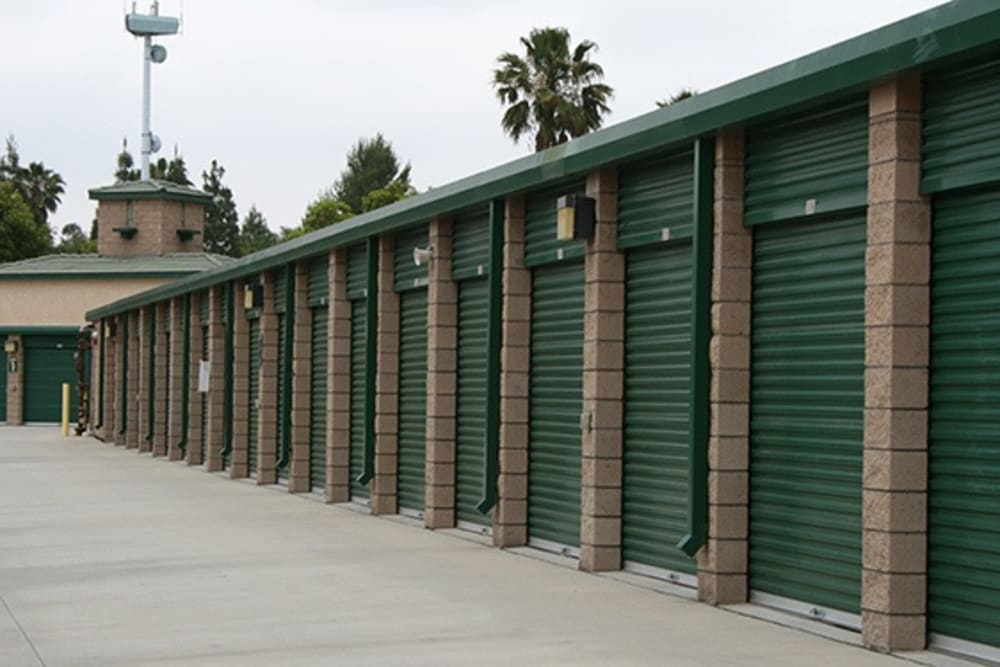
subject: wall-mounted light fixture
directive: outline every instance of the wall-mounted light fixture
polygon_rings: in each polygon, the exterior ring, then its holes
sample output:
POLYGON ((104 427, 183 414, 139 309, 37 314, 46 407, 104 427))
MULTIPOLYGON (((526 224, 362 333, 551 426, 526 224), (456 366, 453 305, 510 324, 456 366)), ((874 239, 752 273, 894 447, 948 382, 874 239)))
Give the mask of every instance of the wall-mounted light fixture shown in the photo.
POLYGON ((244 309, 249 310, 263 307, 263 285, 257 281, 253 283, 247 283, 244 288, 244 309))
POLYGON ((432 245, 425 248, 415 247, 413 250, 413 261, 416 266, 423 266, 429 263, 430 260, 433 256, 433 247, 432 245))
POLYGON ((18 345, 17 341, 7 341, 4 345, 4 349, 5 353, 10 354, 16 354, 18 350, 18 345))
POLYGON ((595 224, 595 199, 583 195, 572 194, 559 197, 557 201, 557 223, 556 238, 560 241, 567 241, 579 239, 588 239, 593 237, 595 224))

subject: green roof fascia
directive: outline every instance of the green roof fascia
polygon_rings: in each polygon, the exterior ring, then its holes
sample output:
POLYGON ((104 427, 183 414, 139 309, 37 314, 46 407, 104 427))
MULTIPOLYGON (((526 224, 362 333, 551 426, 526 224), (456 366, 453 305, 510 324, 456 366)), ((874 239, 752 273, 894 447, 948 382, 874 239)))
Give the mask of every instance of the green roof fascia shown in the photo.
POLYGON ((57 325, 48 326, 28 325, 23 326, 13 325, 0 325, 0 335, 54 335, 75 334, 79 332, 80 326, 65 325, 61 326, 57 325))
POLYGON ((184 269, 171 271, 108 271, 104 272, 98 271, 64 271, 28 272, 17 274, 7 274, 0 272, 0 281, 51 280, 95 279, 105 279, 110 280, 140 278, 156 279, 163 278, 181 278, 196 273, 207 271, 209 269, 184 269))
POLYGON ((90 199, 98 201, 159 200, 166 200, 193 203, 207 204, 213 197, 209 194, 198 190, 160 181, 138 181, 88 189, 88 195, 90 199))
POLYGON ((275 267, 335 248, 501 197, 531 189, 654 152, 731 126, 840 93, 865 88, 898 72, 917 69, 989 45, 1000 45, 1000 6, 993 0, 956 0, 759 73, 552 148, 519 159, 250 255, 233 263, 128 297, 89 311, 86 316, 92 320, 275 267))

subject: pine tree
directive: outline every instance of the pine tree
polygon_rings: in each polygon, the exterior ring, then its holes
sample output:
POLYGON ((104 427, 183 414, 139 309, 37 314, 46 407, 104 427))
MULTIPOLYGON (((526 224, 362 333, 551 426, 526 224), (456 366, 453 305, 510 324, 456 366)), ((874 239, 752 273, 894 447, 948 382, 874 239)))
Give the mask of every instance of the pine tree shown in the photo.
POLYGON ((247 255, 267 248, 274 245, 278 242, 278 236, 267 226, 266 219, 253 204, 243 222, 239 239, 239 247, 241 255, 247 255))
POLYGON ((212 200, 206 207, 203 239, 205 251, 235 257, 240 255, 240 233, 238 212, 231 189, 222 182, 226 169, 214 159, 209 170, 202 172, 203 190, 212 196, 212 200))

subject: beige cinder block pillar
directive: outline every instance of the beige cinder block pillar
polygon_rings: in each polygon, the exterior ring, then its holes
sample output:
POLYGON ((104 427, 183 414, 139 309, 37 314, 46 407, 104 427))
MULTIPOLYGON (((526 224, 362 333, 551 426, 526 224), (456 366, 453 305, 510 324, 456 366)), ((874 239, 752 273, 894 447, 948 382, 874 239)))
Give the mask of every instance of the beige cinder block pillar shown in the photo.
POLYGON ((209 381, 209 389, 206 402, 207 413, 206 444, 206 469, 210 472, 222 471, 223 464, 224 404, 226 400, 224 383, 225 349, 224 294, 225 284, 211 286, 208 292, 209 303, 208 342, 208 359, 210 364, 209 381))
POLYGON ((204 336, 200 316, 200 310, 201 292, 196 292, 191 294, 190 303, 190 355, 188 360, 190 381, 189 390, 187 442, 187 447, 185 459, 189 466, 200 465, 204 463, 201 453, 202 439, 202 395, 199 391, 199 373, 202 354, 204 336))
POLYGON ((182 440, 183 413, 183 374, 186 361, 184 357, 184 322, 183 297, 172 298, 167 304, 170 314, 170 330, 168 356, 169 394, 167 401, 169 414, 166 435, 166 449, 168 460, 175 461, 182 459, 182 453, 178 443, 182 440))
POLYGON ((97 333, 91 337, 91 350, 89 376, 89 393, 87 422, 92 433, 100 437, 96 424, 99 420, 99 398, 103 389, 100 380, 100 369, 103 362, 104 351, 101 346, 99 333, 101 322, 97 322, 93 330, 97 333))
POLYGON ((7 384, 7 425, 23 425, 23 379, 25 371, 24 362, 23 338, 19 335, 8 335, 5 342, 16 344, 17 350, 14 354, 4 354, 4 363, 14 362, 16 369, 12 374, 8 365, 7 384))
POLYGON ((427 459, 425 497, 425 526, 434 529, 455 527, 455 500, 457 345, 457 285, 452 279, 452 221, 448 219, 433 219, 429 226, 429 243, 434 252, 429 265, 428 286, 428 350, 426 449, 427 459))
POLYGON ((103 424, 98 436, 103 442, 113 442, 117 428, 117 407, 115 403, 115 391, 118 386, 117 365, 117 358, 118 352, 116 336, 111 335, 112 322, 116 322, 116 318, 107 318, 101 321, 101 326, 105 327, 104 346, 102 353, 102 362, 104 366, 105 379, 100 389, 103 397, 104 415, 103 424))
POLYGON ((927 427, 929 345, 930 205, 919 193, 921 89, 918 76, 874 87, 870 99, 869 201, 866 261, 866 377, 865 381, 862 624, 865 645, 880 650, 922 649, 925 645, 926 609, 927 427))
POLYGON ((371 509, 374 514, 392 514, 397 512, 398 448, 399 329, 400 325, 399 298, 394 289, 394 238, 384 234, 379 241, 377 353, 375 437, 375 475, 372 488, 371 509))
MULTIPOLYGON (((268 272, 261 275, 263 287, 263 304, 260 317, 261 348, 260 383, 260 405, 259 409, 257 483, 261 485, 277 483, 277 474, 276 470, 278 439, 277 435, 278 412, 278 351, 279 320, 275 304, 276 287, 275 282, 276 272, 268 272)), ((276 271, 285 271, 283 267, 276 271)))
POLYGON ((139 364, 141 356, 141 341, 140 330, 142 318, 139 310, 125 314, 129 321, 129 337, 127 354, 128 358, 127 377, 125 385, 127 412, 125 440, 125 448, 134 449, 139 446, 139 405, 138 395, 141 377, 141 369, 139 364))
POLYGON ((345 248, 338 248, 330 252, 328 278, 329 282, 328 357, 327 408, 326 481, 325 498, 329 503, 350 501, 350 467, 351 339, 351 305, 347 298, 347 252, 345 248))
POLYGON ((136 311, 139 323, 139 332, 136 367, 138 382, 134 407, 137 418, 137 448, 140 453, 151 452, 153 443, 149 437, 149 428, 152 417, 149 411, 148 395, 149 391, 149 377, 151 370, 151 366, 149 362, 149 350, 150 342, 155 336, 152 324, 152 311, 150 307, 145 306, 136 311))
POLYGON ((749 377, 751 318, 752 234, 743 224, 744 135, 741 129, 725 130, 716 139, 714 190, 714 235, 712 289, 712 338, 710 348, 711 379, 710 384, 709 497, 709 533, 707 545, 699 552, 699 598, 711 604, 743 603, 748 597, 747 573, 749 424, 750 381, 749 377))
MULTIPOLYGON (((154 457, 167 455, 167 419, 173 415, 168 415, 168 385, 172 385, 168 377, 170 354, 169 347, 171 342, 168 336, 168 318, 170 314, 170 301, 164 301, 154 305, 156 316, 156 323, 155 330, 151 332, 155 342, 154 377, 155 381, 154 394, 153 437, 151 444, 151 450, 154 457)), ((173 326, 171 318, 169 326, 173 326)))
POLYGON ((114 411, 114 429, 111 435, 114 446, 125 446, 127 437, 127 415, 122 413, 122 397, 128 395, 128 379, 124 372, 124 366, 127 362, 129 356, 127 350, 131 343, 129 339, 131 335, 131 329, 126 336, 126 324, 129 320, 129 314, 115 316, 114 320, 116 328, 115 345, 115 368, 114 381, 110 389, 112 403, 114 411))
POLYGON ((246 478, 249 474, 248 459, 249 415, 249 322, 246 318, 243 298, 246 282, 240 279, 234 286, 233 345, 233 371, 232 414, 233 418, 232 431, 233 438, 229 472, 232 479, 246 478))
MULTIPOLYGON (((309 261, 300 261, 295 265, 294 290, 294 315, 292 335, 293 341, 291 409, 291 458, 288 482, 288 491, 294 493, 308 492, 311 488, 310 473, 310 427, 311 405, 311 343, 312 313, 308 303, 308 291, 309 261)), ((290 308, 287 316, 292 316, 290 308)))
POLYGON ((596 201, 596 225, 594 237, 586 243, 585 280, 583 410, 581 537, 580 568, 587 571, 607 571, 621 569, 622 481, 624 350, 625 255, 617 250, 617 170, 604 169, 588 174, 586 193, 596 201))
POLYGON ((523 195, 507 197, 505 208, 502 288, 503 298, 502 310, 498 500, 493 515, 493 541, 496 546, 513 547, 527 544, 528 436, 528 418, 530 353, 531 289, 531 272, 525 267, 524 206, 523 195))

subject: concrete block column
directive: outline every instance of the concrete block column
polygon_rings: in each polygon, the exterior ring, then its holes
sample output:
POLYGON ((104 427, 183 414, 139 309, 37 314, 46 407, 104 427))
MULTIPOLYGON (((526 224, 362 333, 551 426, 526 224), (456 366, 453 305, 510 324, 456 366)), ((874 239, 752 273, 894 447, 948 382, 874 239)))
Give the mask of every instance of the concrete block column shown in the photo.
POLYGON ((399 298, 394 288, 394 238, 384 234, 379 241, 377 353, 375 439, 375 475, 372 486, 371 509, 374 514, 393 514, 398 511, 397 498, 398 464, 398 405, 400 314, 399 298))
MULTIPOLYGON (((151 332, 155 342, 154 377, 155 381, 154 392, 153 436, 151 443, 152 456, 167 456, 167 419, 173 416, 168 414, 168 384, 172 389, 172 382, 168 375, 170 368, 170 345, 171 341, 168 335, 169 330, 167 320, 171 311, 169 300, 154 305, 156 316, 156 323, 155 330, 151 332)), ((169 323, 172 327, 172 318, 169 323)))
POLYGON ((208 359, 210 363, 209 382, 206 404, 207 411, 206 446, 206 469, 211 472, 217 472, 223 469, 224 404, 226 400, 224 383, 225 361, 224 284, 211 286, 208 292, 209 303, 208 342, 208 359))
POLYGON ((866 263, 866 353, 864 446, 862 628, 864 644, 878 650, 919 650, 926 642, 927 423, 930 301, 929 297, 931 220, 930 203, 919 194, 921 86, 918 76, 879 85, 870 91, 869 200, 866 263))
POLYGON ((457 285, 452 278, 452 221, 448 219, 433 219, 429 226, 429 243, 433 250, 428 277, 428 324, 426 456, 425 525, 431 529, 453 528, 455 523, 456 401, 457 371, 457 340, 458 294, 457 285))
POLYGON ((493 541, 496 546, 505 547, 524 546, 527 542, 528 437, 528 415, 530 367, 531 274, 525 265, 525 228, 523 195, 507 197, 505 209, 502 290, 503 296, 502 313, 498 500, 493 512, 493 541))
POLYGON ((345 248, 332 250, 329 257, 328 290, 329 315, 328 328, 328 355, 327 406, 326 481, 325 497, 328 503, 350 501, 350 471, 351 339, 351 305, 347 298, 347 252, 345 248))
POLYGON ((137 312, 137 318, 139 323, 137 345, 137 362, 136 366, 138 382, 134 407, 137 418, 137 449, 139 453, 151 452, 152 448, 152 442, 149 436, 150 431, 149 427, 153 416, 149 410, 149 378, 152 367, 149 358, 150 341, 156 339, 153 324, 152 309, 148 307, 142 307, 137 312))
POLYGON ((617 170, 603 169, 592 173, 587 177, 586 194, 596 200, 596 226, 594 238, 586 243, 585 271, 583 412, 586 424, 582 433, 582 493, 580 569, 588 571, 607 571, 621 569, 622 488, 624 343, 625 255, 617 250, 617 201, 618 195, 617 170))
POLYGON ((698 594, 700 599, 711 604, 745 603, 748 595, 747 557, 749 474, 750 330, 751 322, 752 230, 743 226, 744 138, 742 130, 727 130, 717 136, 715 153, 713 270, 712 281, 712 338, 710 348, 711 379, 710 383, 709 498, 709 533, 707 545, 699 552, 698 594))
POLYGON ((186 361, 184 357, 184 325, 183 297, 175 297, 168 302, 170 316, 168 361, 169 391, 167 402, 169 412, 166 433, 166 451, 168 460, 175 461, 182 459, 179 443, 182 438, 183 413, 183 374, 186 361))
POLYGON ((6 424, 13 426, 24 424, 23 414, 24 360, 24 339, 19 335, 8 335, 5 340, 9 343, 15 343, 18 351, 10 355, 5 353, 5 361, 8 365, 7 374, 6 402, 7 406, 7 415, 6 424), (11 373, 9 365, 12 361, 17 369, 11 373))
POLYGON ((311 491, 310 470, 310 427, 311 405, 311 345, 312 313, 308 303, 309 261, 300 261, 295 265, 294 288, 294 321, 292 331, 293 344, 292 365, 291 418, 291 458, 288 482, 289 492, 296 493, 311 491))
POLYGON ((121 408, 123 395, 127 397, 128 393, 128 379, 124 373, 124 365, 128 360, 127 346, 131 344, 125 333, 125 326, 129 319, 129 314, 115 316, 114 321, 116 329, 114 367, 114 380, 109 389, 114 418, 114 429, 111 434, 111 439, 116 446, 125 446, 126 442, 127 422, 127 415, 123 414, 121 408))
MULTIPOLYGON (((103 363, 103 351, 100 345, 100 339, 99 334, 91 337, 91 348, 88 392, 89 390, 87 421, 92 433, 100 439, 100 435, 96 427, 99 417, 99 397, 103 388, 100 381, 100 369, 103 363)), ((94 328, 95 332, 99 332, 100 322, 94 328)))
POLYGON ((125 315, 129 321, 128 332, 129 336, 127 353, 128 359, 127 375, 124 386, 126 393, 125 403, 127 407, 125 439, 124 445, 128 449, 136 449, 139 445, 140 434, 139 405, 138 395, 141 377, 141 370, 139 364, 141 356, 141 339, 140 335, 141 317, 140 311, 133 311, 125 315))
POLYGON ((111 335, 112 323, 116 322, 116 318, 108 318, 101 321, 101 326, 105 327, 104 345, 101 351, 101 361, 104 365, 105 378, 100 390, 103 398, 104 416, 102 427, 98 433, 98 437, 105 442, 113 442, 117 428, 117 407, 115 403, 115 393, 118 386, 117 365, 117 357, 118 353, 116 337, 111 335))
POLYGON ((201 465, 206 462, 202 460, 201 448, 202 444, 202 394, 198 389, 200 365, 202 354, 204 334, 200 318, 200 311, 201 293, 192 293, 190 300, 191 314, 190 319, 190 355, 188 361, 190 382, 189 389, 187 447, 185 459, 188 465, 201 465))
POLYGON ((232 408, 233 421, 232 428, 232 450, 230 460, 230 477, 234 479, 246 478, 249 474, 248 461, 249 417, 249 378, 250 366, 249 343, 249 322, 245 316, 243 298, 246 282, 241 280, 236 282, 234 288, 236 297, 234 307, 233 377, 232 408))
POLYGON ((259 410, 257 483, 261 485, 277 483, 276 471, 278 440, 278 368, 279 350, 278 346, 279 322, 275 301, 276 291, 276 272, 269 272, 261 275, 263 287, 263 304, 260 317, 261 348, 260 389, 260 406, 259 410))

